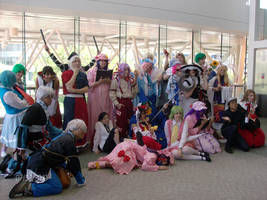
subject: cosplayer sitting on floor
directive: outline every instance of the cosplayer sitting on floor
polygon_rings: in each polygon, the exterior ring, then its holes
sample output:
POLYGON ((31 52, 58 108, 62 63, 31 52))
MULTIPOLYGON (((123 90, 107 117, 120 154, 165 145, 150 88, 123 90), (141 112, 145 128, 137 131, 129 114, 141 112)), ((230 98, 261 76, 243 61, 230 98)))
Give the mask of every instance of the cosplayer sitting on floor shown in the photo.
POLYGON ((178 138, 178 133, 183 120, 184 114, 183 115, 183 110, 181 106, 173 106, 171 110, 171 112, 169 118, 170 119, 165 122, 165 126, 164 129, 167 142, 167 146, 170 147, 173 143, 177 142, 178 138))
POLYGON ((137 108, 136 113, 136 117, 137 121, 136 124, 132 124, 133 138, 140 137, 142 137, 143 140, 145 145, 149 148, 155 150, 159 150, 162 148, 161 144, 157 142, 157 137, 155 133, 158 127, 156 126, 152 126, 149 120, 148 114, 149 115, 152 113, 151 109, 148 105, 144 104, 146 105, 139 105, 137 108))
POLYGON ((221 130, 222 134, 227 140, 225 147, 225 151, 228 153, 233 153, 232 146, 236 146, 240 149, 246 152, 249 151, 249 146, 245 139, 241 136, 239 130, 243 130, 248 128, 248 123, 246 123, 245 118, 245 114, 243 108, 237 104, 237 99, 233 97, 229 99, 228 100, 228 104, 229 108, 225 111, 222 114, 222 119, 225 121, 221 130))
POLYGON ((244 110, 247 120, 245 120, 247 125, 247 129, 243 130, 240 129, 239 132, 244 139, 245 139, 249 146, 250 147, 260 147, 264 145, 265 143, 265 135, 263 131, 260 127, 260 120, 258 119, 257 112, 256 96, 255 91, 251 90, 247 90, 244 95, 243 99, 242 100, 239 104, 244 110))
POLYGON ((207 108, 203 102, 197 101, 192 106, 192 110, 186 115, 184 120, 181 124, 179 128, 178 137, 178 142, 174 142, 170 147, 168 147, 169 151, 171 151, 175 158, 175 159, 196 160, 200 160, 211 161, 209 154, 203 151, 199 151, 197 147, 196 146, 196 140, 204 134, 199 132, 204 128, 208 121, 207 119, 202 119, 199 125, 196 125, 198 120, 203 116, 202 114, 207 108))
POLYGON ((39 197, 40 196, 44 196, 57 194, 62 192, 63 186, 61 182, 60 176, 55 172, 58 167, 63 167, 70 171, 74 176, 78 185, 85 185, 85 179, 81 172, 81 168, 79 158, 75 156, 77 152, 75 145, 76 140, 84 139, 84 135, 87 131, 87 128, 85 124, 82 120, 78 119, 74 119, 68 123, 67 127, 64 133, 57 137, 52 140, 51 143, 43 147, 41 150, 31 154, 28 160, 27 166, 26 177, 24 175, 22 178, 12 189, 9 194, 9 198, 13 198, 18 195, 39 197))
POLYGON ((209 119, 208 120, 205 114, 207 109, 207 108, 204 102, 198 101, 199 102, 195 102, 192 106, 192 109, 188 112, 185 118, 185 119, 188 118, 188 130, 190 131, 191 128, 192 134, 196 134, 197 133, 202 135, 194 141, 195 145, 195 148, 199 151, 210 153, 214 153, 221 152, 220 146, 218 142, 214 137, 213 135, 214 131, 212 128, 213 118, 209 119), (198 129, 197 127, 201 126, 204 122, 204 126, 198 129))
POLYGON ((112 122, 109 117, 108 113, 104 112, 103 112, 99 114, 98 121, 95 126, 95 131, 94 142, 93 151, 96 153, 102 152, 109 153, 112 151, 119 142, 119 129, 117 128, 113 128, 112 122))
POLYGON ((169 151, 165 150, 155 151, 148 151, 146 145, 143 145, 141 139, 139 144, 133 140, 125 139, 127 140, 117 145, 114 149, 109 155, 99 158, 97 161, 88 163, 88 168, 90 169, 109 168, 113 168, 116 173, 121 174, 129 174, 135 167, 139 167, 145 171, 156 171, 166 169, 168 169, 167 165, 174 164, 174 159, 172 155, 169 151))

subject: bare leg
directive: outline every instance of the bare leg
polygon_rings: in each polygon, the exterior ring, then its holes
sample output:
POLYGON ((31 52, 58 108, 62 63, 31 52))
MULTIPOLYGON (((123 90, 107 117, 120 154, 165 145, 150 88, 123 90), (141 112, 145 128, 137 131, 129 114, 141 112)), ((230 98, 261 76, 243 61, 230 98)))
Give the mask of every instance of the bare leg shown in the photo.
POLYGON ((89 171, 91 169, 97 169, 106 168, 110 168, 111 166, 109 162, 107 161, 92 161, 94 162, 90 162, 88 163, 88 167, 89 171))
POLYGON ((182 160, 204 160, 206 159, 202 156, 200 156, 200 152, 199 152, 196 150, 190 147, 186 146, 182 149, 183 154, 182 158, 178 156, 178 150, 172 150, 172 153, 175 159, 182 160))
POLYGON ((119 132, 116 132, 115 130, 114 138, 114 142, 117 144, 121 143, 120 142, 119 139, 120 141, 119 136, 119 132))

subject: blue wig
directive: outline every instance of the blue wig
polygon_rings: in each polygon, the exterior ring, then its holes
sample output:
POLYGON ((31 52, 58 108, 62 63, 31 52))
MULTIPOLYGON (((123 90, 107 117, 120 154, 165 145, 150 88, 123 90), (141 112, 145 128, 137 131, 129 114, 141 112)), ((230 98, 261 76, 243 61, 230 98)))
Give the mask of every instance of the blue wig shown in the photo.
POLYGON ((5 87, 10 88, 15 85, 16 81, 16 76, 14 72, 7 70, 3 71, 0 75, 0 83, 5 87))

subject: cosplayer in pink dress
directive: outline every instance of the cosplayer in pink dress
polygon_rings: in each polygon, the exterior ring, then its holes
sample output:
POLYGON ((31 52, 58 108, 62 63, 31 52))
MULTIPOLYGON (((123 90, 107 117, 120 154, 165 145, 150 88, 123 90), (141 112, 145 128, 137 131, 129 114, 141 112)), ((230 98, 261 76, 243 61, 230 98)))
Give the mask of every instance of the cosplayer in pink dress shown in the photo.
POLYGON ((135 167, 139 167, 145 171, 157 171, 161 169, 167 169, 166 165, 174 164, 174 159, 171 153, 167 150, 163 150, 152 152, 148 151, 146 145, 142 146, 135 142, 136 141, 131 141, 127 140, 117 145, 112 152, 108 155, 100 158, 95 162, 88 162, 88 168, 90 169, 110 167, 113 168, 116 173, 121 174, 129 174, 135 167))
MULTIPOLYGON (((164 128, 168 145, 167 150, 171 152, 173 155, 175 159, 182 160, 199 160, 208 161, 210 162, 211 160, 208 153, 199 151, 200 150, 195 149, 195 145, 194 143, 198 138, 202 136, 202 134, 198 134, 198 127, 193 130, 188 127, 191 127, 190 123, 192 119, 188 116, 183 122, 183 109, 179 106, 173 106, 171 110, 171 113, 168 120, 165 123, 165 128, 164 128)), ((192 105, 197 108, 197 102, 192 105)), ((205 105, 201 102, 200 106, 204 106, 205 105)))
POLYGON ((88 134, 89 138, 88 138, 91 143, 91 147, 93 147, 94 134, 94 129, 95 125, 98 120, 98 117, 100 113, 105 112, 109 114, 109 116, 112 116, 112 111, 113 109, 112 102, 109 96, 109 93, 111 81, 110 79, 101 79, 97 81, 96 82, 96 78, 97 70, 107 70, 108 68, 108 58, 105 54, 101 54, 96 57, 97 63, 96 67, 94 67, 88 71, 87 77, 89 85, 88 96, 88 134))
POLYGON ((189 136, 200 134, 202 135, 198 137, 198 138, 192 141, 185 144, 186 145, 198 150, 201 151, 209 153, 214 153, 221 152, 221 150, 220 146, 218 142, 213 136, 213 131, 211 127, 213 121, 208 121, 205 116, 205 110, 207 109, 206 104, 200 101, 196 101, 192 106, 192 108, 185 117, 185 119, 181 127, 182 127, 183 131, 180 131, 179 141, 182 140, 181 133, 182 132, 187 130, 189 136))

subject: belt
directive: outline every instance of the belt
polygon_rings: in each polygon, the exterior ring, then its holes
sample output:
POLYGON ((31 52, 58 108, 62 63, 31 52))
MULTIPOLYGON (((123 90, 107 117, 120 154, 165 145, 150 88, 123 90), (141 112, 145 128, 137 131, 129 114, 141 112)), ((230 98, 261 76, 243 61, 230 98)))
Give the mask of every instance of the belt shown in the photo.
POLYGON ((84 97, 83 94, 67 94, 64 96, 68 97, 72 97, 77 98, 75 97, 79 98, 83 98, 84 97))

